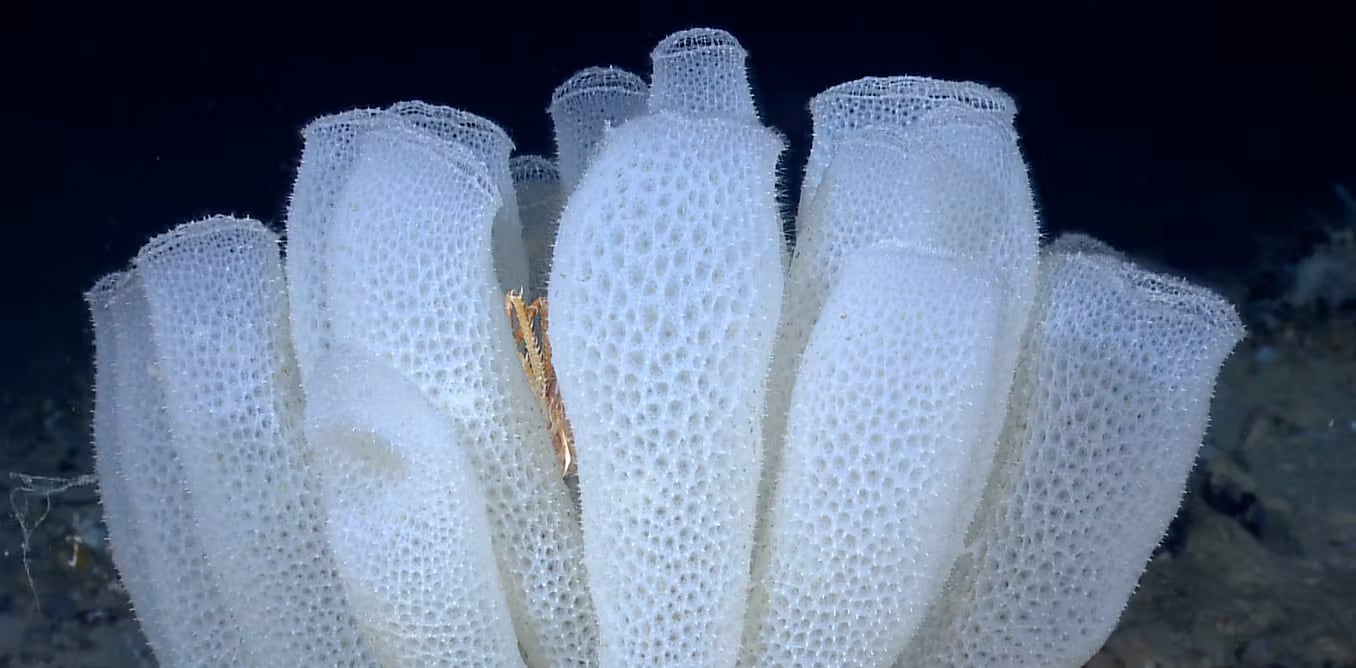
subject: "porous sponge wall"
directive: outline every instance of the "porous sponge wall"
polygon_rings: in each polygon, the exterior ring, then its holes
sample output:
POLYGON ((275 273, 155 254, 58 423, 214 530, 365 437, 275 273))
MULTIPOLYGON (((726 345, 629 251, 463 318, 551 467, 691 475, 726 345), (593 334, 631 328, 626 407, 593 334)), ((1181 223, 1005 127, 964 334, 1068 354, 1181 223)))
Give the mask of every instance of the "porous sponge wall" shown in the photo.
POLYGON ((549 111, 553 122, 557 148, 556 165, 559 170, 562 190, 567 193, 573 191, 601 144, 605 131, 645 112, 649 94, 648 85, 639 76, 617 68, 590 67, 578 72, 556 88, 552 95, 549 111))
POLYGON ((972 514, 987 473, 992 444, 1001 428, 1011 376, 1034 289, 1037 258, 1038 233, 1030 186, 1011 119, 1011 102, 998 91, 970 84, 906 77, 868 79, 832 88, 815 97, 815 141, 806 175, 814 174, 817 183, 802 190, 797 243, 788 273, 787 293, 770 382, 763 503, 771 500, 782 460, 781 439, 800 356, 828 293, 849 257, 873 245, 889 242, 934 249, 991 266, 1004 291, 996 383, 991 384, 992 396, 977 408, 986 412, 987 441, 974 455, 975 463, 964 502, 972 514))
POLYGON ((553 313, 551 333, 562 397, 569 411, 578 450, 587 565, 602 637, 601 660, 606 665, 729 665, 737 655, 748 576, 758 475, 763 386, 781 295, 779 233, 773 186, 780 140, 759 126, 719 119, 695 119, 669 112, 632 120, 612 133, 563 213, 550 285, 553 313))
POLYGON ((106 276, 87 295, 94 326, 96 363, 94 432, 101 499, 116 566, 155 654, 168 665, 252 665, 257 663, 244 644, 239 625, 220 594, 208 564, 206 549, 198 533, 183 467, 175 454, 165 398, 165 389, 141 279, 134 270, 106 276))
POLYGON ((184 225, 149 242, 135 259, 135 269, 145 281, 152 330, 165 380, 167 404, 176 453, 185 470, 198 529, 224 599, 257 654, 283 665, 373 665, 350 612, 334 603, 344 598, 324 531, 324 518, 305 450, 300 421, 301 399, 286 328, 286 298, 276 235, 257 222, 219 217, 184 225))
POLYGON ((307 394, 307 434, 328 484, 324 495, 328 532, 348 600, 381 664, 388 667, 444 665, 493 667, 522 664, 492 545, 483 492, 466 452, 470 434, 456 430, 407 378, 374 356, 346 347, 325 356, 319 368, 332 381, 307 394))
POLYGON ((1172 278, 1153 274, 1111 255, 1070 243, 1043 255, 1037 309, 1019 366, 1011 413, 998 452, 999 464, 945 597, 935 605, 914 646, 898 665, 972 666, 977 665, 1081 665, 1099 649, 1115 622, 1155 544, 1175 512, 1208 415, 1210 389, 1221 362, 1243 333, 1234 310, 1216 295, 1172 278))
MULTIPOLYGON (((469 457, 482 483, 503 581, 520 639, 532 664, 589 663, 595 655, 595 627, 584 583, 581 536, 577 516, 556 470, 545 427, 514 353, 491 252, 492 223, 503 210, 492 172, 467 146, 409 125, 393 114, 359 136, 348 182, 340 194, 322 246, 331 274, 325 280, 332 340, 372 353, 412 382, 452 425, 457 448, 469 457)), ((436 475, 426 468, 412 472, 417 478, 436 475)))
POLYGON ((742 666, 822 666, 885 665, 901 652, 943 580, 965 532, 968 518, 960 516, 970 462, 984 432, 983 414, 974 411, 996 381, 994 367, 1002 290, 994 274, 981 264, 914 250, 878 249, 854 254, 829 298, 804 356, 792 403, 783 476, 772 508, 771 529, 759 555, 750 631, 742 666))

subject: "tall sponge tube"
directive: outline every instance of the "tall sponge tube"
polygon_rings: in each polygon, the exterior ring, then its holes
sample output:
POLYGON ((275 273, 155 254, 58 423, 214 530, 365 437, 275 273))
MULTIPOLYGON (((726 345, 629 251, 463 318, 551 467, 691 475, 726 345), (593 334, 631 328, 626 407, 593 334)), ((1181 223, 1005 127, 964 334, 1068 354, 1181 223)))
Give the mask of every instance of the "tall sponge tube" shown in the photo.
POLYGON ((135 259, 135 269, 144 281, 152 333, 162 372, 175 454, 181 463, 209 565, 216 574, 221 596, 261 664, 281 666, 326 665, 373 666, 354 619, 345 607, 318 504, 318 486, 303 443, 300 387, 286 326, 286 293, 276 236, 258 221, 216 217, 181 226, 150 241, 135 259))
MULTIPOLYGON (((783 142, 754 120, 751 104, 722 107, 719 100, 697 99, 690 105, 670 96, 651 115, 633 119, 610 133, 563 211, 549 286, 553 318, 550 333, 559 387, 576 438, 586 560, 600 628, 600 663, 605 666, 731 666, 737 661, 749 577, 761 451, 764 387, 782 295, 780 231, 775 198, 775 166, 783 142)), ((656 55, 654 91, 705 90, 691 81, 669 82, 663 77, 710 71, 717 63, 700 63, 670 72, 667 51, 663 65, 656 55)), ((731 50, 724 45, 710 53, 723 59, 731 50)), ((737 72, 719 80, 743 78, 742 58, 737 72)))
POLYGON ((1233 308, 1215 294, 1171 277, 1154 274, 1085 243, 1056 245, 1042 255, 1036 306, 1019 363, 1009 418, 998 446, 997 462, 963 554, 942 599, 938 601, 900 666, 1082 665, 1104 644, 1154 547, 1174 515, 1207 424, 1210 397, 1220 365, 1244 333, 1233 308))
MULTIPOLYGON (((589 665, 596 656, 595 624, 585 582, 582 537, 576 512, 557 468, 546 428, 516 354, 496 275, 492 247, 493 225, 502 201, 490 168, 465 144, 410 124, 402 117, 389 115, 357 131, 348 179, 337 194, 333 217, 322 222, 324 262, 294 265, 327 267, 328 274, 318 281, 325 289, 331 346, 361 350, 405 378, 450 422, 457 441, 446 447, 465 453, 477 473, 485 499, 494 547, 511 615, 529 665, 589 665)), ((310 375, 306 392, 323 391, 332 380, 310 375)), ((303 367, 319 359, 301 358, 303 367)))
POLYGON ((225 604, 207 562, 182 465, 175 453, 165 401, 164 377, 158 362, 143 284, 135 270, 106 276, 87 293, 95 334, 95 391, 94 440, 100 495, 113 549, 113 559, 150 645, 164 663, 179 666, 260 665, 248 652, 233 614, 225 604))
POLYGON ((989 266, 937 253, 886 247, 855 252, 829 297, 804 355, 791 405, 785 465, 772 507, 771 529, 758 557, 745 666, 884 666, 901 652, 946 577, 969 522, 961 499, 968 491, 968 473, 980 440, 987 437, 984 412, 976 411, 997 381, 1000 317, 1005 289, 989 266))

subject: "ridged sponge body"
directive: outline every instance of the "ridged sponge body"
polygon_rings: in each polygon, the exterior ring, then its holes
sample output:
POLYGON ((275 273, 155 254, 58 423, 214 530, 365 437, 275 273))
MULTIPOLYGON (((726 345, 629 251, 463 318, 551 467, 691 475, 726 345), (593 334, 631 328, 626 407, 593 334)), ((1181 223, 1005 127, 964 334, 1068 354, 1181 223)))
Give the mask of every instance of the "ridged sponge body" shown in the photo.
POLYGON ((587 563, 602 636, 601 663, 616 666, 731 666, 737 657, 750 563, 760 459, 764 386, 781 296, 780 231, 775 202, 775 166, 782 142, 754 122, 662 112, 633 120, 613 131, 564 209, 550 282, 552 342, 560 388, 577 443, 587 563))

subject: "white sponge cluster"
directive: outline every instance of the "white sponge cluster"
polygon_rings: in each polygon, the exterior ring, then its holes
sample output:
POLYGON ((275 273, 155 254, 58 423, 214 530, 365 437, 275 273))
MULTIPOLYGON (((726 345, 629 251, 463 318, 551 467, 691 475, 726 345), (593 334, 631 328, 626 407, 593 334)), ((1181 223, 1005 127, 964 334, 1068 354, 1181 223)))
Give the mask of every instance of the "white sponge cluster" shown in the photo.
POLYGON ((277 236, 257 221, 222 217, 188 223, 149 242, 128 270, 102 279, 87 295, 96 331, 96 461, 116 563, 157 657, 168 666, 1081 666, 1104 641, 1174 510, 1205 425, 1216 371, 1243 332, 1234 311, 1215 294, 1144 270, 1092 239, 1070 236, 1040 250, 1035 209, 1007 95, 982 85, 912 77, 869 78, 833 87, 813 100, 814 139, 790 249, 776 202, 781 137, 759 121, 740 44, 728 32, 700 29, 672 34, 654 49, 651 81, 612 68, 581 71, 551 97, 557 157, 511 156, 512 142, 494 123, 464 111, 415 102, 342 113, 310 123, 288 213, 285 264, 277 236), (574 446, 579 477, 564 480, 553 450, 574 446))

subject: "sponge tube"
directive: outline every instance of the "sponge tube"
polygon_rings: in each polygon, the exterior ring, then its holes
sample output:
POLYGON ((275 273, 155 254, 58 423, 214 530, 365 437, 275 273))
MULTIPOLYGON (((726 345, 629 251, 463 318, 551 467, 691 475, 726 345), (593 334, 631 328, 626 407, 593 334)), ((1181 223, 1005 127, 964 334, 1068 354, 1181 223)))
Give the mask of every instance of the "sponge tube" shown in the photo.
POLYGON ((984 411, 975 411, 993 392, 1004 287, 985 265, 939 254, 885 247, 854 253, 827 301, 804 356, 791 405, 784 470, 771 511, 771 529, 759 553, 744 666, 886 666, 901 652, 948 573, 969 522, 961 498, 968 493, 968 473, 986 435, 984 411))
MULTIPOLYGON (((501 197, 489 170, 468 147, 392 118, 358 136, 358 153, 327 232, 326 287, 334 346, 347 346, 378 359, 414 385, 451 422, 456 441, 445 446, 463 451, 477 471, 485 497, 499 568, 519 639, 531 665, 588 664, 596 655, 595 623, 585 584, 582 538, 576 512, 556 466, 545 423, 517 358, 494 268, 490 237, 501 197)), ((333 380, 323 378, 321 385, 307 392, 320 391, 333 380)))
POLYGON ((135 259, 135 269, 144 281, 159 368, 163 375, 175 453, 182 464, 210 569, 217 574, 221 595, 259 662, 281 666, 372 664, 354 620, 345 607, 318 507, 319 499, 302 436, 300 389, 286 328, 286 297, 276 236, 257 221, 218 217, 183 225, 150 241, 135 259))
POLYGON ((595 156, 606 132, 645 112, 649 91, 648 86, 639 76, 617 68, 591 67, 576 73, 555 89, 552 95, 549 111, 553 124, 561 189, 566 195, 574 190, 588 165, 595 156))
POLYGON ((1177 509, 1187 475, 1206 428, 1211 393, 1220 365, 1243 333, 1234 310, 1219 296, 1176 279, 1150 273, 1088 243, 1061 244, 1042 257, 1036 310, 1019 364, 1008 423, 1000 442, 996 469, 951 582, 900 665, 1082 665, 1104 644, 1154 547, 1177 509))
POLYGON ((772 133, 747 123, 664 113, 633 120, 614 131, 568 203, 562 217, 550 285, 553 315, 550 331, 561 393, 576 437, 588 569, 602 634, 601 663, 608 666, 730 666, 737 658, 749 574, 761 449, 764 385, 781 300, 780 231, 775 202, 775 163, 782 144, 772 133))
POLYGON ((162 662, 172 665, 258 665, 245 646, 232 611, 226 606, 206 562, 206 552, 194 517, 183 468, 175 454, 165 402, 164 376, 159 367, 144 290, 136 271, 108 275, 86 294, 93 320, 95 339, 95 395, 94 440, 100 495, 113 549, 113 558, 149 642, 162 662))
MULTIPOLYGON (((973 514, 1004 416, 1013 371, 1035 288, 1038 237, 1031 192, 1012 127, 990 112, 950 105, 918 113, 909 126, 875 125, 843 132, 813 204, 803 210, 799 238, 788 274, 786 305, 776 346, 769 393, 763 502, 772 500, 783 460, 782 443, 792 388, 801 384, 797 377, 802 352, 829 293, 849 260, 866 248, 882 243, 931 250, 992 268, 1002 302, 992 394, 975 409, 985 414, 986 435, 979 443, 966 494, 959 499, 966 515, 973 514)), ((912 284, 900 284, 899 290, 913 290, 912 284)))

